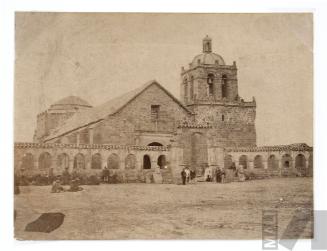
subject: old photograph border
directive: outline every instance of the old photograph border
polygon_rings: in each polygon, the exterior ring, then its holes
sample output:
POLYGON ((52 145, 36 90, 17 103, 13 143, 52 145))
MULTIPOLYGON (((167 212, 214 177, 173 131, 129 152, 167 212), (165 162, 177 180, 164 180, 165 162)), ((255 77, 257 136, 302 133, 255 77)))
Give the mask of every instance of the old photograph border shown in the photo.
MULTIPOLYGON (((211 12, 219 13, 224 12, 313 12, 315 29, 314 44, 314 72, 315 76, 314 87, 314 124, 315 169, 314 178, 314 206, 316 210, 327 210, 326 196, 324 196, 326 175, 326 169, 323 167, 327 165, 324 155, 327 149, 326 131, 327 123, 324 109, 327 105, 326 100, 326 79, 324 63, 326 55, 326 47, 327 41, 324 26, 327 22, 326 4, 321 1, 300 1, 296 5, 291 1, 276 1, 264 4, 260 1, 236 1, 232 3, 228 0, 213 4, 209 1, 190 1, 186 4, 176 5, 176 1, 161 1, 159 5, 157 0, 155 4, 144 1, 121 1, 120 4, 108 3, 104 5, 102 1, 89 1, 84 3, 73 1, 74 5, 67 6, 67 2, 63 1, 52 2, 48 1, 5 1, 5 8, 1 10, 1 29, 5 36, 1 35, 1 40, 5 42, 1 44, 1 62, 3 73, 1 77, 1 105, 5 110, 4 119, 5 123, 1 123, 1 138, 4 139, 1 148, 2 155, 4 162, 1 173, 2 177, 1 190, 4 194, 4 201, 5 207, 1 210, 2 214, 1 243, 5 243, 7 250, 46 250, 70 249, 77 246, 82 250, 93 248, 104 250, 120 248, 149 250, 154 248, 164 250, 168 248, 187 249, 193 250, 207 248, 214 249, 235 250, 244 249, 261 250, 261 241, 208 241, 204 242, 198 241, 175 241, 171 242, 159 241, 152 241, 108 242, 104 241, 94 242, 77 241, 69 242, 37 242, 21 243, 13 239, 13 222, 12 218, 13 206, 13 181, 12 177, 13 157, 13 107, 14 41, 14 11, 61 11, 104 12, 108 11, 129 12, 211 12)), ((310 245, 310 241, 299 241, 296 245, 295 250, 306 250, 310 245)))

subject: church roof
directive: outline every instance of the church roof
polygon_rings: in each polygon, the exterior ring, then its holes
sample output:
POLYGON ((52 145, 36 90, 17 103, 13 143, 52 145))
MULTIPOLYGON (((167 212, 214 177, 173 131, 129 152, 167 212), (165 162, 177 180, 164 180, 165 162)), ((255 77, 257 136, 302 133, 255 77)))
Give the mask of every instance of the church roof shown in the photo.
POLYGON ((89 125, 94 124, 103 120, 107 116, 112 115, 118 112, 152 85, 156 85, 160 88, 169 96, 179 105, 190 114, 192 113, 177 99, 169 92, 159 84, 156 80, 153 80, 148 82, 140 87, 108 101, 101 105, 86 110, 82 110, 77 112, 62 125, 54 129, 51 133, 45 140, 45 141, 53 139, 89 125))
POLYGON ((61 99, 53 104, 52 106, 61 105, 69 105, 80 106, 84 106, 91 107, 91 106, 88 102, 84 100, 79 97, 75 96, 69 96, 62 99, 61 99))

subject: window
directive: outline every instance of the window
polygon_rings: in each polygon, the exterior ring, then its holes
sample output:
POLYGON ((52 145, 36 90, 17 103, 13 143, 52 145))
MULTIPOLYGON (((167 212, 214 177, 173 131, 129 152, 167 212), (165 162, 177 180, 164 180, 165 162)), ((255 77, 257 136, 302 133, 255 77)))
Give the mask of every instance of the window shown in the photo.
POLYGON ((159 119, 160 105, 151 105, 151 116, 153 120, 157 120, 159 119))
POLYGON ((222 116, 222 120, 223 122, 225 118, 223 114, 222 116))
POLYGON ((222 77, 222 88, 221 86, 222 96, 223 98, 227 97, 227 76, 224 74, 222 77))
POLYGON ((208 87, 209 96, 212 95, 213 95, 214 90, 213 92, 214 77, 211 73, 210 75, 209 73, 207 81, 208 87))

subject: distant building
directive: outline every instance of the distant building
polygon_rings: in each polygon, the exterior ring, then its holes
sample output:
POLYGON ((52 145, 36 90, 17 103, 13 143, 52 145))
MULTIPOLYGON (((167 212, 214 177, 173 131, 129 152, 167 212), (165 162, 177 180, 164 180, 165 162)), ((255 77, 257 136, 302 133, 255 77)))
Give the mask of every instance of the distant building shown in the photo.
POLYGON ((99 170, 106 165, 120 173, 125 181, 134 172, 133 180, 142 175, 144 169, 152 170, 156 166, 162 167, 169 166, 172 177, 167 179, 172 182, 182 167, 188 166, 200 175, 207 166, 229 168, 234 162, 254 171, 262 172, 277 176, 293 174, 304 175, 312 174, 312 148, 303 143, 286 146, 257 147, 255 123, 256 111, 256 102, 254 98, 250 101, 244 101, 239 94, 236 62, 228 66, 221 56, 212 52, 212 40, 207 35, 203 40, 203 51, 193 59, 187 68, 182 67, 180 88, 181 100, 177 99, 155 80, 99 106, 93 107, 87 102, 78 97, 70 96, 51 105, 49 109, 38 115, 34 139, 34 143, 16 143, 15 147, 17 154, 16 168, 40 171, 52 167, 59 172, 65 167, 83 169, 90 171, 99 170), (29 164, 23 161, 28 154, 29 164))

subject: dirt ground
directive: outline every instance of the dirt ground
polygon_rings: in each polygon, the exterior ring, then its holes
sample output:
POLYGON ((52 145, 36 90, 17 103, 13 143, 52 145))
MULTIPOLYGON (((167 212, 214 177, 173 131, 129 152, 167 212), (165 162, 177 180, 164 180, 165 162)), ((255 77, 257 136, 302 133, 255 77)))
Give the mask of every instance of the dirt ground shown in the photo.
MULTIPOLYGON (((17 213, 15 224, 15 238, 29 240, 46 239, 261 239, 262 233, 262 209, 273 209, 278 211, 278 232, 281 237, 296 209, 312 209, 313 203, 313 187, 312 178, 277 178, 275 179, 256 180, 241 183, 237 182, 225 184, 205 183, 190 184, 185 186, 172 184, 113 184, 94 186, 83 186, 84 190, 79 192, 50 193, 51 187, 47 186, 35 186, 21 187, 21 193, 15 196, 15 209, 17 213), (30 222, 38 218, 41 214, 48 212, 61 212, 65 215, 64 223, 57 229, 50 233, 25 232, 24 227, 30 222)), ((311 221, 306 226, 300 238, 312 238, 312 216, 310 216, 311 221)), ((304 220, 299 217, 298 221, 304 220)))

